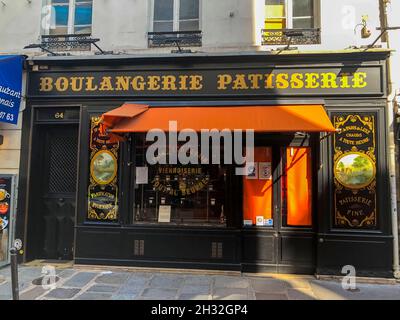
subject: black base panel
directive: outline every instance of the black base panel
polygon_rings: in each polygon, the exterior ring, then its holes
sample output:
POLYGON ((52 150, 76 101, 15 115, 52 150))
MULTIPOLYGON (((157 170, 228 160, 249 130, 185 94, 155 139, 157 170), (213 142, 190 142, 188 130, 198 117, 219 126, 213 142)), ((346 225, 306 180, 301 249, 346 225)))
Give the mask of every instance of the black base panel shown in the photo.
POLYGON ((362 235, 326 234, 322 234, 318 236, 324 240, 318 243, 318 262, 317 273, 331 275, 345 275, 348 273, 342 273, 343 266, 354 266, 356 272, 356 276, 369 277, 393 277, 393 237, 389 236, 375 235, 362 235))

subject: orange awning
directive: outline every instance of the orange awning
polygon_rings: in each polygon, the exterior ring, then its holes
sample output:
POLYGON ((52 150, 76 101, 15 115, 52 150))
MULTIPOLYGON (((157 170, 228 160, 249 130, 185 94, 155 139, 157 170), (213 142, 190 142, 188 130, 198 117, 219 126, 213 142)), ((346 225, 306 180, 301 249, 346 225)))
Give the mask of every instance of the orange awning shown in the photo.
POLYGON ((132 132, 146 132, 153 129, 160 129, 165 131, 169 131, 169 121, 177 121, 177 130, 191 129, 197 131, 204 129, 215 129, 219 130, 228 129, 240 129, 242 130, 251 129, 257 132, 334 132, 335 129, 331 122, 322 105, 296 105, 274 106, 211 106, 179 107, 150 107, 145 105, 126 104, 103 115, 103 119, 111 132, 119 133, 132 132))

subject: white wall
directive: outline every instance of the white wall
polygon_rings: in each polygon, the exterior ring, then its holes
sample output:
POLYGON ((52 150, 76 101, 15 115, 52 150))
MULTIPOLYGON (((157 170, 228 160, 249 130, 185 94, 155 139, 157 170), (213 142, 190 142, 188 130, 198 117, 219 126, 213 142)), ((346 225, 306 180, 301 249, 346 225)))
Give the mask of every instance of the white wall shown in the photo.
MULTIPOLYGON (((198 51, 251 50, 271 50, 270 46, 261 47, 261 31, 263 27, 264 13, 264 0, 200 0, 203 37, 203 48, 193 48, 198 51)), ((151 28, 150 24, 151 8, 151 0, 94 0, 93 17, 93 37, 101 38, 100 45, 104 50, 111 50, 128 53, 141 52, 169 52, 171 48, 163 49, 147 49, 147 33, 151 28)), ((375 29, 379 24, 379 9, 378 0, 321 0, 321 14, 322 44, 315 46, 299 46, 299 50, 334 50, 343 49, 353 46, 369 45, 379 32, 375 29), (361 28, 357 27, 357 34, 353 34, 356 24, 360 23, 362 15, 369 15, 368 25, 372 33, 371 38, 361 40, 360 35, 361 28)), ((26 0, 2 0, 6 5, 0 4, 0 53, 10 53, 39 54, 39 50, 21 50, 25 45, 38 42, 41 34, 41 15, 42 5, 48 0, 34 0, 30 2, 26 0)), ((393 12, 399 1, 393 0, 392 8, 393 12)))
POLYGON ((0 54, 5 53, 27 53, 23 51, 23 47, 29 44, 38 42, 40 33, 42 0, 32 0, 30 4, 27 0, 3 0, 0 3, 0 54), (2 4, 3 1, 6 5, 2 4))
MULTIPOLYGON (((348 48, 350 46, 355 46, 359 47, 363 45, 370 45, 380 33, 380 32, 375 29, 380 26, 379 13, 379 0, 337 0, 333 1, 329 0, 321 0, 321 10, 322 14, 321 18, 322 40, 322 44, 321 49, 327 49, 331 50, 348 48), (361 30, 361 26, 355 27, 361 22, 364 15, 368 16, 367 26, 371 32, 371 36, 366 39, 362 39, 360 35, 361 30), (356 34, 354 30, 356 27, 356 34)), ((380 42, 377 43, 379 46, 380 42)))
MULTIPOLYGON (((391 61, 392 67, 392 71, 391 72, 393 84, 393 89, 396 90, 398 95, 400 96, 400 30, 396 30, 394 31, 389 31, 389 37, 390 45, 391 49, 395 50, 392 55, 391 61)), ((388 6, 387 10, 388 14, 388 25, 392 27, 400 27, 400 0, 392 0, 392 3, 388 6)), ((400 98, 399 101, 400 104, 400 98)))

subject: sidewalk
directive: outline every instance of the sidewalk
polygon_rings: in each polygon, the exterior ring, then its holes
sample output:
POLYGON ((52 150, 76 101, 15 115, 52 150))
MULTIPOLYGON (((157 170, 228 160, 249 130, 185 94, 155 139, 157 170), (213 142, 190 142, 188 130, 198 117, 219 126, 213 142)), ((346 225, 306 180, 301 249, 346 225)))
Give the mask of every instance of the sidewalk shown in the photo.
MULTIPOLYGON (((55 269, 59 278, 56 284, 56 288, 46 290, 40 285, 36 285, 31 282, 43 276, 41 272, 42 268, 38 266, 19 266, 19 274, 20 296, 21 300, 143 300, 149 299, 166 300, 217 300, 221 299, 240 300, 316 300, 334 299, 338 300, 371 299, 400 300, 400 283, 392 284, 371 284, 359 283, 356 290, 352 291, 343 290, 339 281, 317 280, 312 276, 279 275, 257 276, 250 275, 216 274, 193 272, 187 270, 183 273, 178 273, 171 271, 123 271, 111 268, 105 271, 90 267, 80 268, 73 268, 69 266, 55 269)), ((0 300, 11 300, 10 268, 0 269, 0 300)))

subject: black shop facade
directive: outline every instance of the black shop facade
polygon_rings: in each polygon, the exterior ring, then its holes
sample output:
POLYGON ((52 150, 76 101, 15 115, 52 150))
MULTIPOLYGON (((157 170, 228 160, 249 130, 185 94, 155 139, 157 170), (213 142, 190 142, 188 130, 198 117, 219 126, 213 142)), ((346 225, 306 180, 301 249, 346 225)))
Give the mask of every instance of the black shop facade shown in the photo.
POLYGON ((17 235, 24 241, 23 261, 38 259, 73 260, 75 264, 227 270, 254 272, 340 274, 345 265, 355 266, 358 275, 392 277, 392 242, 387 160, 385 149, 387 133, 385 122, 386 72, 387 51, 375 51, 327 54, 250 54, 214 55, 192 54, 141 57, 137 56, 39 57, 28 60, 27 108, 24 112, 17 224, 17 235), (232 161, 226 142, 232 140, 234 147, 241 146, 240 155, 247 152, 247 138, 234 136, 237 131, 253 130, 253 158, 250 164, 232 161), (154 128, 165 133, 165 148, 154 152, 155 157, 177 161, 155 162, 148 158, 149 151, 160 138, 149 140, 149 134, 154 128), (231 134, 221 138, 219 148, 204 148, 203 130, 231 134), (187 141, 179 136, 187 128, 194 137, 189 151, 187 141))

